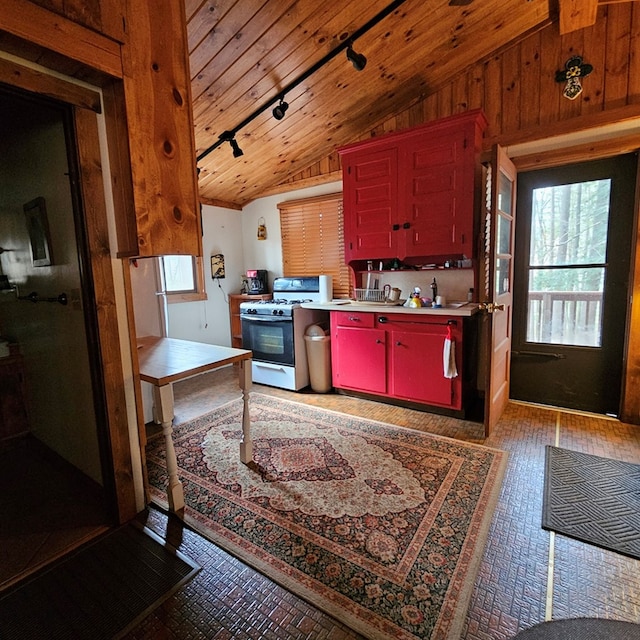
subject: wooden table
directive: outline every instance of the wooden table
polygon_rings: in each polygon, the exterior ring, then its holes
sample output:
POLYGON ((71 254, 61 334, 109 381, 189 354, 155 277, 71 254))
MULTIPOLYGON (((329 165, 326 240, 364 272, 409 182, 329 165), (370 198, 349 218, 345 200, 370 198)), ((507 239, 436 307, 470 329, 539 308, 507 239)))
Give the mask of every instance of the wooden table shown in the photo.
POLYGON ((246 464, 252 460, 253 448, 250 432, 249 391, 251 384, 251 366, 252 352, 248 350, 220 346, 178 339, 150 336, 137 339, 140 376, 141 380, 152 383, 156 416, 161 423, 165 440, 167 468, 169 479, 167 491, 170 510, 175 512, 184 508, 184 495, 182 485, 177 472, 177 460, 172 438, 174 413, 173 383, 228 365, 237 363, 239 367, 239 385, 242 392, 244 406, 242 424, 243 435, 240 445, 240 460, 246 464))

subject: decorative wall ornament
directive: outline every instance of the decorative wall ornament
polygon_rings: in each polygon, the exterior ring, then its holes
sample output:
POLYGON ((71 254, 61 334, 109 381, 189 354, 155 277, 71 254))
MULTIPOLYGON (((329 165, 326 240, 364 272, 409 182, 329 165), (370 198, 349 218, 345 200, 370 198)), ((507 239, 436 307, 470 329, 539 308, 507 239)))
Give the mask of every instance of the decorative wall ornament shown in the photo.
POLYGON ((260 217, 258 221, 257 235, 257 239, 260 240, 266 240, 267 236, 267 232, 265 220, 263 217, 260 217))
POLYGON ((566 98, 572 100, 578 97, 583 90, 580 79, 590 74, 593 70, 593 66, 589 64, 583 64, 583 59, 579 56, 573 56, 565 62, 565 70, 557 71, 555 78, 556 82, 566 82, 563 94, 566 98))

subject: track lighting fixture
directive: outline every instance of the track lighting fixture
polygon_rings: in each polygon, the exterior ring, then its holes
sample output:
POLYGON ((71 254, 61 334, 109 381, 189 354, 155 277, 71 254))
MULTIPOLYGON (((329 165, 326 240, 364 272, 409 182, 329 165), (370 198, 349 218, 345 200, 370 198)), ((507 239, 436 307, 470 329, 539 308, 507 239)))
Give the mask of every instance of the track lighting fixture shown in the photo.
POLYGON ((356 53, 353 49, 351 45, 349 45, 346 51, 347 60, 351 61, 354 67, 357 71, 361 71, 365 68, 367 61, 366 57, 362 54, 356 53))
POLYGON ((242 150, 235 139, 235 133, 231 131, 224 131, 219 137, 220 143, 225 142, 229 142, 232 148, 233 152, 233 157, 237 158, 243 155, 243 151, 242 150))
MULTIPOLYGON (((365 68, 368 59, 362 54, 356 53, 353 49, 353 42, 367 33, 380 22, 399 8, 407 0, 394 0, 362 26, 351 33, 349 38, 344 40, 336 47, 319 60, 315 64, 286 86, 279 88, 279 92, 248 116, 231 130, 223 132, 213 144, 201 152, 196 158, 198 163, 215 149, 226 142, 231 144, 234 157, 241 157, 243 153, 234 138, 236 133, 245 127, 272 106, 279 99, 279 103, 272 110, 273 117, 280 121, 284 117, 289 105, 284 100, 284 96, 308 79, 312 75, 337 56, 346 50, 347 59, 351 62, 356 70, 361 71, 365 68)), ((450 0, 451 4, 468 4, 474 0, 450 0)))
POLYGON ((283 119, 287 110, 289 105, 285 102, 282 96, 278 105, 272 110, 272 114, 275 119, 279 120, 283 119))

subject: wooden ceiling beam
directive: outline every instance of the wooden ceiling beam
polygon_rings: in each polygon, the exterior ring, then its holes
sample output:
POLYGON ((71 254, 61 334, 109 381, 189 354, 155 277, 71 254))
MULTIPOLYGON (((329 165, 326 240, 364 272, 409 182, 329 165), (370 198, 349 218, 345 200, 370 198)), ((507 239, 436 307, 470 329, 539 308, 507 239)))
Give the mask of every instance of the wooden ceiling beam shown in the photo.
POLYGON ((561 36, 565 34, 594 25, 596 20, 598 4, 598 0, 559 0, 559 29, 561 36))

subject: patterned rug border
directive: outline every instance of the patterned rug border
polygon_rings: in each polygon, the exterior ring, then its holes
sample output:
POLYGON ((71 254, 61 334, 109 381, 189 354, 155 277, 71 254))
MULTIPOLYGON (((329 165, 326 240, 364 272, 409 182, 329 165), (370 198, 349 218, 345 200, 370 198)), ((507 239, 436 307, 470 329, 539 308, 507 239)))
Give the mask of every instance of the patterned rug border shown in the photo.
MULTIPOLYGON (((487 446, 354 415, 252 392, 250 411, 255 403, 263 402, 272 410, 277 410, 277 404, 284 404, 318 417, 326 414, 425 439, 447 442, 459 447, 492 452, 494 456, 490 472, 479 497, 444 602, 434 632, 441 631, 441 620, 447 630, 442 640, 456 640, 460 637, 466 618, 469 603, 483 556, 491 524, 500 495, 508 460, 508 452, 487 446), (461 585, 457 594, 453 594, 456 583, 461 585), (465 580, 456 579, 463 572, 465 580)), ((364 609, 336 591, 332 592, 337 604, 312 587, 314 579, 254 547, 250 551, 246 547, 251 544, 221 527, 212 528, 215 523, 187 505, 184 510, 184 522, 204 537, 283 587, 339 620, 357 632, 373 640, 415 640, 418 636, 401 629, 369 609, 364 609), (372 625, 368 619, 375 619, 378 624, 372 625), (361 610, 367 617, 359 614, 361 610)), ((221 413, 241 410, 241 398, 230 401, 203 415, 174 426, 174 439, 180 438, 186 431, 203 428, 212 418, 221 413)), ((151 499, 164 510, 168 508, 166 494, 150 484, 151 499)), ((163 437, 161 432, 149 438, 149 443, 163 437)), ((180 469, 180 476, 186 488, 185 471, 180 469)))

